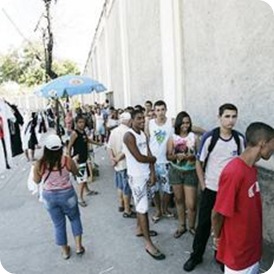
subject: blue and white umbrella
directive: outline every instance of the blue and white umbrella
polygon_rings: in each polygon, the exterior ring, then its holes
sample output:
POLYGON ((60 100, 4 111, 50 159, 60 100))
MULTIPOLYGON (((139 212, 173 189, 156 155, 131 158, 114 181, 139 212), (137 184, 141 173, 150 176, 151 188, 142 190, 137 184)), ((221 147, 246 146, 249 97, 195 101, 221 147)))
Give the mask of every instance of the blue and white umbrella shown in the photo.
POLYGON ((59 98, 67 96, 71 96, 90 93, 94 92, 102 92, 107 90, 105 86, 99 82, 88 77, 75 75, 64 75, 66 76, 61 76, 47 83, 37 90, 36 89, 35 94, 42 97, 51 98, 59 98))

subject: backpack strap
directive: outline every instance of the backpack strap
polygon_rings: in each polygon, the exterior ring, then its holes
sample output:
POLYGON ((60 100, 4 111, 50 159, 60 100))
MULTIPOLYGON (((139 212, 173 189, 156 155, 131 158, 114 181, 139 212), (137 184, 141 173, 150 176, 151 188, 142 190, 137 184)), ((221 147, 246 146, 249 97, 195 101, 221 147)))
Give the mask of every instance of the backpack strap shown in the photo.
MULTIPOLYGON (((213 129, 212 137, 208 148, 208 153, 204 162, 203 166, 203 170, 205 171, 206 165, 211 152, 212 152, 220 136, 220 127, 213 129)), ((236 143, 237 147, 237 155, 240 155, 241 153, 241 146, 240 141, 239 134, 236 130, 232 130, 232 135, 236 143)))
POLYGON ((241 146, 240 141, 239 134, 236 130, 232 130, 232 135, 237 145, 237 155, 240 155, 241 153, 241 146))
POLYGON ((208 159, 209 157, 211 152, 212 152, 219 138, 220 134, 220 129, 219 127, 212 129, 212 135, 210 143, 208 147, 208 152, 203 164, 203 168, 204 172, 208 161, 208 159))

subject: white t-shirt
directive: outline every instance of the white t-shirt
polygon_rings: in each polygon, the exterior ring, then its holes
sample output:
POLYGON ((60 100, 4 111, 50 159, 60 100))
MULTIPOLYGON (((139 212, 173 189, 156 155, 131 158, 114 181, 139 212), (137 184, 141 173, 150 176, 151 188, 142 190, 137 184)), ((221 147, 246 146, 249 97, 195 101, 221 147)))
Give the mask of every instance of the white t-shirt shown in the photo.
MULTIPOLYGON (((220 173, 229 161, 238 156, 237 153, 237 145, 232 135, 231 138, 227 140, 223 140, 220 136, 209 157, 206 165, 205 176, 205 183, 207 188, 213 191, 218 191, 220 173)), ((198 156, 199 161, 204 162, 207 156, 208 152, 208 148, 211 142, 212 134, 207 134, 203 139, 197 156, 198 156)), ((241 152, 244 148, 244 141, 243 136, 239 135, 241 146, 241 152)))
MULTIPOLYGON (((148 163, 142 163, 138 162, 128 149, 126 145, 124 144, 123 150, 125 154, 127 167, 127 171, 128 175, 130 175, 134 177, 142 177, 149 176, 150 171, 148 163)), ((133 134, 136 140, 136 144, 138 149, 141 154, 147 156, 148 154, 148 150, 146 136, 144 132, 142 130, 140 134, 139 134, 132 129, 127 130, 133 134)))
MULTIPOLYGON (((129 129, 126 125, 122 124, 121 123, 118 127, 112 130, 110 135, 109 138, 108 144, 108 148, 112 150, 115 156, 123 152, 123 139, 124 135, 129 129)), ((119 161, 115 167, 113 168, 117 171, 120 171, 126 169, 126 167, 127 169, 125 157, 123 160, 119 161)))
POLYGON ((149 123, 150 147, 153 157, 154 155, 157 159, 156 164, 168 163, 168 161, 166 157, 167 147, 167 142, 169 138, 170 137, 171 137, 174 131, 172 124, 172 120, 168 117, 164 125, 157 125, 155 119, 150 120, 149 123))

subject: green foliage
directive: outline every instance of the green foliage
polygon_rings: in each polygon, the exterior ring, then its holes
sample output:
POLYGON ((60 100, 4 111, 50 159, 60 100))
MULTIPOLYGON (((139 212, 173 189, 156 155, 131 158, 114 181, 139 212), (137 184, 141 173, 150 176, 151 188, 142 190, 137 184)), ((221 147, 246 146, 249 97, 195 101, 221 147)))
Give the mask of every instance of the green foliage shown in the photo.
MULTIPOLYGON (((19 84, 23 84, 30 87, 44 83, 46 80, 45 70, 44 51, 42 47, 36 44, 34 45, 29 45, 29 44, 18 49, 10 51, 9 53, 0 57, 0 84, 9 81, 13 81, 19 84)), ((61 60, 59 61, 53 61, 52 67, 55 73, 59 76, 70 74, 80 74, 79 70, 77 66, 74 62, 67 60, 61 60)))

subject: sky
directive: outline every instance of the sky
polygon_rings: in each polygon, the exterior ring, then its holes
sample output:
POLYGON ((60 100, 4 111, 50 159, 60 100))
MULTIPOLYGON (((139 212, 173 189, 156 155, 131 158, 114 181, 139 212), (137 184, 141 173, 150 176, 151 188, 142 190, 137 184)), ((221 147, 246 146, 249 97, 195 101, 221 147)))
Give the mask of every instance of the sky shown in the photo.
MULTIPOLYGON (((55 0, 52 0, 51 10, 52 14, 52 27, 54 38, 53 56, 57 59, 69 59, 76 62, 81 70, 83 69, 87 58, 95 31, 101 12, 105 0, 58 0, 55 5, 55 0)), ((41 16, 45 10, 44 4, 44 0, 0 0, 0 53, 5 53, 11 48, 18 48, 24 40, 32 41, 36 40, 42 43, 42 29, 43 23, 40 24, 40 28, 34 31, 41 16), (16 27, 11 23, 8 17, 13 21, 16 27)), ((45 27, 45 21, 43 21, 45 27)))

